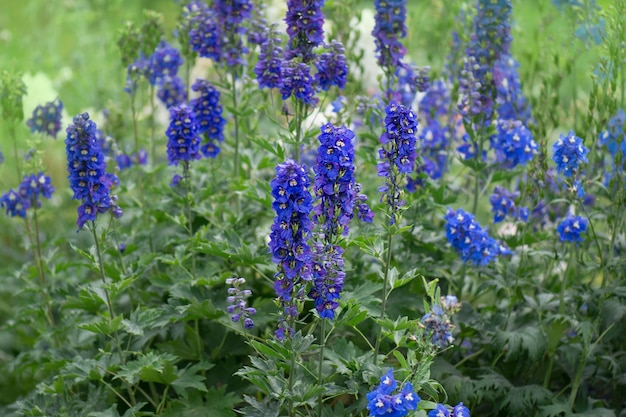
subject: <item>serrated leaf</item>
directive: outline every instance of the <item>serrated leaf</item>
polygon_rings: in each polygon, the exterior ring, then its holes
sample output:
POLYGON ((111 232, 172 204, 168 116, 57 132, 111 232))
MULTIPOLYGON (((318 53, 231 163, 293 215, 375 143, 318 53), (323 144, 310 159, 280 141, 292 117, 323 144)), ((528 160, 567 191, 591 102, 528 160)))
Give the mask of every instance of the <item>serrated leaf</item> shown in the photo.
POLYGON ((76 326, 80 329, 90 331, 94 333, 106 335, 110 335, 117 331, 120 327, 124 316, 118 316, 111 320, 105 318, 95 321, 91 323, 83 324, 76 326))

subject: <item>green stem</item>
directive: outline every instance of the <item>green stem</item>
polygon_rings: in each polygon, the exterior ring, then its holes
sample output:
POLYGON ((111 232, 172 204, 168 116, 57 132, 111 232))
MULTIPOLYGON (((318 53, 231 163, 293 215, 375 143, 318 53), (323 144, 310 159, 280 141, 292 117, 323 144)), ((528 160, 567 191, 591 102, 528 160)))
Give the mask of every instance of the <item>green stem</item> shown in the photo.
MULTIPOLYGON (((380 319, 384 319, 388 295, 387 286, 388 288, 388 277, 390 268, 391 258, 391 244, 393 236, 391 229, 388 232, 386 259, 385 261, 383 281, 382 300, 380 319)), ((382 336, 382 326, 379 326, 378 336, 376 340, 374 362, 376 365, 378 362, 378 357, 382 336)))
MULTIPOLYGON (((192 195, 191 182, 190 175, 191 177, 190 169, 190 165, 189 161, 183 161, 183 179, 185 183, 186 189, 185 201, 187 218, 188 222, 188 231, 190 240, 194 237, 193 227, 193 220, 192 216, 191 203, 193 199, 192 195)), ((195 256, 192 256, 192 277, 195 277, 196 269, 196 263, 195 256)))
MULTIPOLYGON (((326 319, 321 317, 321 330, 320 347, 320 351, 318 371, 318 385, 323 387, 323 364, 324 352, 326 341, 326 331, 325 327, 326 323, 326 319)), ((318 417, 322 417, 323 396, 321 392, 318 397, 318 417)))
POLYGON ((39 275, 41 290, 44 296, 44 300, 46 305, 48 319, 50 326, 55 326, 55 322, 49 296, 47 290, 46 285, 46 281, 45 272, 43 267, 41 242, 39 236, 39 225, 38 221, 37 208, 36 204, 33 204, 33 217, 35 229, 34 239, 36 243, 36 262, 39 275))
MULTIPOLYGON (((289 381, 288 379, 289 392, 288 405, 289 417, 294 417, 293 400, 293 391, 294 379, 295 357, 295 352, 293 348, 293 341, 291 338, 290 343, 291 343, 290 348, 290 358, 289 381)), ((293 322, 292 327, 293 329, 293 322)))
POLYGON ((18 150, 16 134, 15 130, 15 126, 13 122, 9 122, 9 134, 13 141, 14 154, 14 158, 16 166, 18 177, 18 181, 21 181, 22 177, 22 174, 20 160, 18 150))
POLYGON ((170 385, 167 385, 162 395, 162 398, 160 403, 156 410, 157 416, 161 414, 164 410, 166 400, 170 385))

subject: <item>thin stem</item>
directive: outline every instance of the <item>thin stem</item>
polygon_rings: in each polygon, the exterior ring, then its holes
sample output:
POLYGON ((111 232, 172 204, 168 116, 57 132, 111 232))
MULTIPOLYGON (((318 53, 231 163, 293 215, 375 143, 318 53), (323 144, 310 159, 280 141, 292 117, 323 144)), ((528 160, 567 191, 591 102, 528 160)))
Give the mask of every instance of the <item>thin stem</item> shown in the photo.
POLYGON ((163 412, 165 404, 167 398, 167 394, 169 390, 170 385, 167 385, 163 393, 161 402, 160 403, 156 410, 157 416, 162 414, 161 413, 163 412))
MULTIPOLYGON (((318 385, 323 387, 323 364, 324 352, 326 341, 326 327, 325 329, 326 322, 326 318, 321 318, 321 326, 320 347, 320 351, 318 371, 318 385)), ((321 392, 318 397, 318 417, 322 417, 322 410, 323 396, 321 392)))
POLYGON ((40 283, 42 293, 43 293, 47 311, 48 320, 50 325, 53 326, 55 325, 54 317, 49 297, 46 286, 46 279, 42 261, 42 252, 41 243, 39 235, 39 227, 37 211, 37 206, 33 204, 33 216, 34 224, 35 228, 34 239, 36 243, 36 260, 40 283))
POLYGON ((18 180, 22 180, 22 174, 19 155, 18 151, 16 134, 15 130, 15 126, 13 122, 9 122, 9 134, 13 141, 14 154, 14 158, 16 166, 18 176, 18 180))
MULTIPOLYGON (((183 161, 183 177, 185 182, 186 188, 186 194, 185 199, 186 211, 188 223, 188 231, 190 240, 194 237, 193 226, 193 222, 191 206, 192 196, 190 173, 190 165, 189 161, 183 161)), ((192 278, 195 277, 196 269, 196 265, 195 256, 192 256, 192 278)))
MULTIPOLYGON (((391 244, 393 236, 391 229, 389 229, 388 234, 386 258, 385 263, 384 270, 382 300, 380 319, 384 319, 386 307, 388 295, 387 286, 388 288, 388 277, 390 268, 391 258, 391 244)), ((378 362, 378 357, 382 336, 382 326, 379 326, 379 330, 378 335, 376 340, 374 362, 376 365, 378 362)))
MULTIPOLYGON (((294 417, 293 398, 294 372, 295 364, 295 352, 293 348, 293 340, 291 340, 290 351, 290 361, 289 378, 288 382, 289 388, 288 409, 289 413, 289 417, 294 417)), ((292 322, 294 321, 292 318, 292 322)), ((292 327, 293 329, 293 322, 292 327)))
POLYGON ((112 321, 115 317, 110 299, 109 292, 106 286, 106 279, 104 271, 102 256, 99 241, 96 230, 96 226, 95 221, 91 221, 91 230, 94 238, 96 249, 96 254, 97 254, 99 270, 102 281, 104 285, 103 289, 105 294, 107 306, 108 308, 110 317, 109 320, 112 321))

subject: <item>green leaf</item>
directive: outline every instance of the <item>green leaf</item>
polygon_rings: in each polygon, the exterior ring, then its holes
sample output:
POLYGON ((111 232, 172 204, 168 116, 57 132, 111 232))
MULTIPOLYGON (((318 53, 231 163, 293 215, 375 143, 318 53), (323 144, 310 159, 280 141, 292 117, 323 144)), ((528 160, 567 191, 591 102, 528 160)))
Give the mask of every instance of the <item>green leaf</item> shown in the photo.
POLYGON ((95 321, 91 323, 83 324, 76 326, 80 329, 90 331, 94 333, 106 335, 110 335, 117 331, 120 328, 123 318, 121 315, 116 317, 112 320, 105 318, 95 321))

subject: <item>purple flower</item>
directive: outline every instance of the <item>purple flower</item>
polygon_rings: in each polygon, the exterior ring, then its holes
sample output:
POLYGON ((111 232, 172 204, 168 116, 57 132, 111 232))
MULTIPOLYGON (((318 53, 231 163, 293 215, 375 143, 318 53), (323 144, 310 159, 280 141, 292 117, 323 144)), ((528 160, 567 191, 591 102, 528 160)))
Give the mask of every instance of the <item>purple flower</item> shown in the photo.
POLYGON ((150 84, 155 85, 162 79, 167 76, 175 76, 183 62, 182 58, 179 51, 165 41, 161 41, 153 53, 148 59, 148 79, 150 84))
POLYGON ((143 77, 148 78, 150 70, 149 69, 150 64, 149 59, 142 55, 132 63, 128 65, 127 70, 127 77, 125 86, 124 91, 132 95, 136 93, 139 81, 143 77))
POLYGON ((438 80, 433 82, 422 98, 419 103, 419 115, 425 119, 433 119, 439 116, 447 115, 449 111, 450 101, 450 95, 449 90, 446 84, 443 80, 438 80))
POLYGON ((437 119, 427 118, 427 125, 419 132, 420 146, 421 144, 420 154, 423 164, 420 168, 424 172, 432 179, 438 179, 442 177, 444 172, 447 158, 447 148, 451 138, 450 130, 447 125, 442 126, 437 119))
POLYGON ((205 134, 207 141, 201 146, 201 152, 207 157, 215 158, 220 153, 219 143, 224 141, 223 131, 226 121, 222 116, 223 107, 220 103, 220 93, 209 81, 198 79, 192 86, 192 90, 200 93, 200 96, 192 100, 190 103, 195 114, 198 126, 198 134, 205 134))
POLYGON ((95 123, 90 120, 88 113, 82 113, 74 117, 73 122, 67 129, 67 137, 65 141, 70 185, 74 192, 73 199, 82 200, 83 204, 78 209, 78 216, 77 223, 80 230, 87 221, 95 221, 98 213, 103 213, 110 210, 116 218, 120 217, 123 213, 116 203, 116 197, 110 195, 111 186, 119 182, 117 177, 106 172, 106 163, 96 133, 97 128, 95 123))
POLYGON ((372 34, 375 39, 377 57, 379 66, 383 68, 394 69, 400 66, 406 52, 406 48, 402 44, 399 39, 405 37, 407 33, 407 28, 405 24, 406 16, 406 8, 407 0, 375 0, 374 5, 376 10, 375 21, 375 26, 372 34))
POLYGON ((496 259, 498 255, 505 254, 510 254, 509 249, 492 239, 474 218, 474 216, 461 209, 456 210, 449 209, 445 218, 446 222, 446 235, 448 240, 452 247, 460 253, 461 257, 464 262, 471 262, 478 266, 485 266, 496 259))
POLYGON ((193 160, 200 159, 201 155, 199 151, 200 141, 198 134, 198 127, 195 115, 192 109, 185 104, 178 106, 170 107, 170 123, 165 135, 168 137, 167 149, 169 165, 178 165, 181 161, 188 163, 193 160))
POLYGON ((586 218, 569 214, 558 224, 557 229, 559 234, 559 238, 561 242, 566 242, 566 241, 579 243, 585 240, 581 235, 587 231, 588 220, 586 218))
POLYGON ((514 120, 498 120, 497 125, 497 134, 490 137, 490 144, 496 155, 496 161, 502 163, 504 167, 511 169, 519 165, 525 166, 538 152, 538 147, 532 136, 532 134, 520 121, 514 120))
POLYGON ((185 83, 178 76, 174 75, 175 76, 166 76, 161 79, 157 93, 158 97, 161 101, 168 109, 172 107, 186 102, 187 98, 187 93, 185 83))
POLYGON ((366 396, 368 403, 367 408, 372 416, 404 417, 408 414, 409 410, 415 410, 420 399, 410 382, 406 383, 399 393, 395 393, 399 382, 393 377, 393 370, 389 368, 389 371, 382 377, 378 386, 366 396))
POLYGON ((43 105, 38 105, 33 112, 32 118, 27 121, 27 126, 30 128, 31 132, 40 132, 48 135, 56 139, 56 137, 61 128, 61 123, 63 104, 58 98, 43 105))
POLYGON ((289 42, 285 57, 288 61, 299 56, 304 64, 315 59, 313 48, 323 43, 324 39, 323 25, 324 21, 324 15, 322 11, 324 0, 287 0, 287 10, 285 20, 289 37, 289 42))
POLYGON ((240 23, 251 18, 251 13, 253 6, 251 0, 216 0, 213 4, 213 9, 215 10, 220 27, 222 44, 221 47, 221 59, 225 60, 228 66, 244 65, 246 61, 241 57, 248 52, 247 48, 242 45, 242 36, 247 31, 240 23))
POLYGON ((50 200, 55 188, 51 184, 51 179, 41 172, 38 174, 25 175, 17 190, 10 190, 0 197, 0 204, 6 211, 6 213, 12 217, 18 216, 24 218, 28 209, 32 207, 37 208, 41 206, 40 196, 50 200))
POLYGON ((231 316, 232 322, 238 322, 242 320, 246 329, 251 329, 255 324, 249 316, 256 314, 256 310, 252 307, 248 307, 246 299, 251 295, 251 291, 246 289, 241 289, 241 286, 246 283, 244 278, 226 278, 226 284, 232 287, 228 287, 228 295, 227 300, 228 304, 227 311, 231 316))
POLYGON ((283 51, 280 45, 280 39, 277 34, 275 24, 270 26, 268 38, 261 46, 258 61, 254 69, 260 88, 280 88, 282 83, 281 78, 281 71, 283 60, 283 51))
POLYGON ((561 134, 559 139, 553 146, 553 159, 556 164, 557 173, 563 174, 567 178, 572 177, 577 171, 580 164, 587 163, 587 156, 590 150, 584 146, 581 138, 577 137, 573 131, 569 131, 567 135, 561 134))
POLYGON ((502 222, 507 215, 525 222, 528 221, 529 209, 525 207, 516 208, 515 201, 521 193, 517 192, 512 193, 500 186, 496 186, 493 193, 490 198, 490 202, 492 206, 492 211, 494 214, 494 223, 502 222))
POLYGON ((425 332, 430 338, 432 344, 442 349, 447 347, 454 342, 454 338, 451 333, 454 328, 446 312, 439 304, 434 304, 429 312, 424 315, 421 320, 422 323, 425 327, 425 332))
POLYGON ((493 78, 497 92, 497 96, 496 100, 497 106, 498 118, 506 120, 519 120, 525 127, 532 121, 531 112, 531 107, 521 89, 521 83, 517 69, 519 66, 518 62, 509 54, 505 54, 494 64, 493 74, 493 78))
POLYGON ((345 50, 343 46, 340 42, 334 40, 327 47, 329 51, 321 54, 315 63, 317 70, 315 78, 318 85, 323 91, 327 91, 332 86, 336 86, 340 89, 344 88, 347 81, 348 67, 345 57, 345 50))
POLYGON ((197 53, 200 57, 209 58, 219 63, 221 57, 221 32, 215 12, 211 9, 203 2, 193 2, 185 7, 184 13, 186 13, 190 28, 189 33, 189 43, 193 51, 197 53))
POLYGON ((271 181, 272 194, 274 198, 273 209, 277 213, 271 229, 269 248, 272 254, 272 259, 278 266, 278 271, 275 275, 274 287, 283 310, 276 336, 280 341, 286 337, 287 330, 290 336, 293 331, 287 323, 287 318, 294 317, 298 314, 296 300, 304 298, 304 282, 311 280, 311 251, 307 241, 310 236, 312 225, 309 217, 312 206, 312 198, 308 190, 309 182, 305 168, 292 160, 288 160, 276 167, 277 176, 271 181))
POLYGON ((323 244, 319 243, 315 245, 312 255, 313 259, 312 268, 313 286, 308 295, 314 302, 315 307, 320 317, 334 320, 335 316, 335 311, 339 306, 338 302, 343 288, 345 276, 343 255, 344 251, 340 246, 331 244, 323 244))
POLYGON ((317 104, 318 100, 315 96, 313 84, 313 78, 310 74, 310 67, 306 64, 293 61, 284 62, 281 71, 282 84, 280 90, 283 100, 287 100, 291 96, 305 104, 313 107, 317 104))

